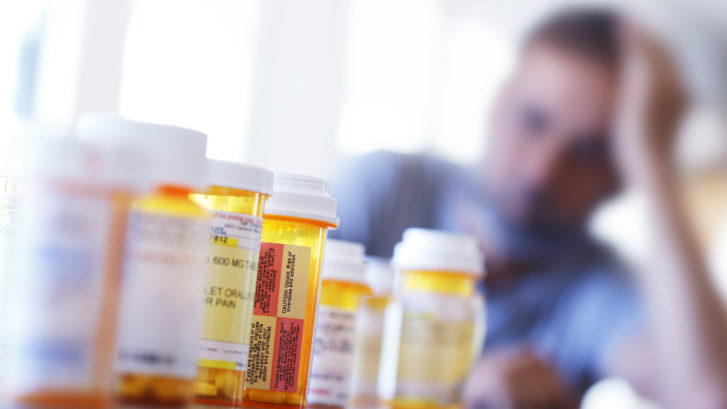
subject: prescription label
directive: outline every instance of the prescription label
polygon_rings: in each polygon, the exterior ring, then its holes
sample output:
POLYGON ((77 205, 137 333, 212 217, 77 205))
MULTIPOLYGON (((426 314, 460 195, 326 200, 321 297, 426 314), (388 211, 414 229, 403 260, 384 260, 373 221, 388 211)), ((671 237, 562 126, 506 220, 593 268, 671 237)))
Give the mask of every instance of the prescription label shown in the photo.
POLYGON ((122 283, 122 293, 117 354, 117 370, 122 373, 137 373, 192 378, 196 372, 201 316, 199 297, 203 288, 209 244, 209 222, 200 219, 164 215, 134 210, 129 217, 122 283))
POLYGON ((0 242, 5 240, 14 239, 17 235, 17 227, 19 219, 19 195, 15 193, 4 193, 0 192, 0 242))
POLYGON ((262 243, 260 255, 254 307, 250 336, 250 353, 246 378, 246 388, 285 392, 296 392, 298 388, 298 374, 301 363, 301 353, 310 263, 310 247, 266 243, 262 243))
POLYGON ((459 391, 463 384, 470 368, 474 362, 481 347, 482 338, 480 334, 484 324, 481 299, 473 299, 451 296, 410 295, 403 298, 398 349, 398 361, 395 400, 405 401, 409 399, 426 400, 433 404, 446 405, 456 403, 459 398, 459 391), (424 355, 429 358, 421 359, 424 355))
POLYGON ((209 272, 205 286, 202 302, 203 308, 203 322, 202 339, 200 345, 199 366, 243 371, 247 369, 249 346, 250 323, 254 302, 262 226, 262 218, 238 213, 215 211, 213 215, 210 234, 210 252, 207 261, 209 272))
MULTIPOLYGON (((14 249, 13 248, 17 243, 17 239, 19 219, 19 195, 12 193, 6 193, 0 192, 0 361, 5 355, 4 348, 7 342, 8 334, 8 323, 9 299, 12 292, 12 278, 9 273, 11 269, 10 263, 14 249)), ((0 374, 3 370, 3 366, 0 364, 0 374)))
POLYGON ((14 375, 6 378, 8 389, 15 391, 46 389, 86 389, 99 382, 94 373, 99 320, 103 319, 100 314, 108 261, 107 249, 111 238, 113 214, 111 202, 102 196, 89 196, 67 193, 48 188, 41 192, 34 189, 23 198, 25 204, 23 228, 18 238, 16 271, 10 320, 12 337, 7 356, 8 372, 14 375))
POLYGON ((349 386, 349 375, 353 360, 356 316, 354 312, 319 304, 317 311, 316 329, 313 348, 308 394, 308 403, 325 405, 344 406, 347 401, 349 386))

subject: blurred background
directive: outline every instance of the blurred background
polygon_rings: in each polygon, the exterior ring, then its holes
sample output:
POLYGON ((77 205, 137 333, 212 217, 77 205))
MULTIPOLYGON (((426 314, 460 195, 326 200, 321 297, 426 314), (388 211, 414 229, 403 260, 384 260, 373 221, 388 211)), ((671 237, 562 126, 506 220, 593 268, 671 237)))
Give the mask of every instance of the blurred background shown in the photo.
MULTIPOLYGON (((305 0, 23 0, 0 5, 0 154, 5 164, 18 135, 29 123, 66 124, 87 111, 114 111, 133 119, 186 126, 209 134, 208 157, 244 161, 274 170, 332 176, 340 163, 354 156, 382 149, 404 152, 430 152, 463 164, 474 163, 486 148, 487 111, 516 58, 517 49, 528 26, 560 6, 584 3, 561 0, 305 0)), ((706 257, 710 257, 717 283, 727 296, 727 67, 727 1, 627 1, 599 2, 622 5, 664 37, 684 70, 694 103, 679 149, 685 191, 706 257)), ((592 227, 628 257, 638 257, 643 241, 638 193, 628 193, 601 210, 592 227)), ((627 396, 628 386, 614 379, 595 391, 607 397, 585 402, 587 408, 641 407, 627 396)))

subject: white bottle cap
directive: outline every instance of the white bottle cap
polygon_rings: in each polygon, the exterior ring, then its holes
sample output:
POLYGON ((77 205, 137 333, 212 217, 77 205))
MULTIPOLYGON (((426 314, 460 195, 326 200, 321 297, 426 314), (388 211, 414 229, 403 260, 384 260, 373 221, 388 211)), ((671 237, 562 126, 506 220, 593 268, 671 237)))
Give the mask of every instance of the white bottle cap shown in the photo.
POLYGON ((136 151, 115 147, 96 144, 66 138, 64 139, 47 139, 35 142, 29 149, 29 158, 21 172, 31 178, 47 178, 56 181, 62 181, 103 188, 122 188, 135 191, 144 189, 148 185, 147 164, 145 158, 136 151))
POLYGON ((465 273, 480 277, 484 275, 484 258, 479 249, 477 240, 471 236, 419 228, 409 228, 404 232, 402 241, 395 246, 394 255, 392 261, 394 268, 400 271, 404 270, 444 271, 465 273))
POLYGON ((100 113, 82 114, 77 123, 76 131, 80 139, 99 141, 132 149, 137 149, 150 158, 151 166, 151 176, 154 186, 164 184, 189 187, 198 190, 203 190, 207 188, 206 135, 197 131, 180 127, 147 123, 128 120, 114 114, 100 113))
POLYGON ((329 195, 330 183, 323 179, 313 177, 291 174, 275 174, 273 194, 266 204, 264 214, 293 217, 314 220, 326 223, 332 228, 338 228, 339 220, 336 215, 337 205, 337 200, 329 195))
POLYGON ((241 163, 208 159, 208 181, 209 185, 213 185, 238 189, 256 192, 268 195, 272 195, 274 174, 269 170, 241 163))
POLYGON ((375 295, 387 295, 392 293, 394 282, 395 273, 388 259, 368 256, 370 257, 366 257, 366 272, 367 282, 375 295))
POLYGON ((321 279, 336 280, 356 283, 361 284, 366 284, 366 265, 364 261, 364 246, 358 243, 335 240, 327 240, 324 256, 321 279))

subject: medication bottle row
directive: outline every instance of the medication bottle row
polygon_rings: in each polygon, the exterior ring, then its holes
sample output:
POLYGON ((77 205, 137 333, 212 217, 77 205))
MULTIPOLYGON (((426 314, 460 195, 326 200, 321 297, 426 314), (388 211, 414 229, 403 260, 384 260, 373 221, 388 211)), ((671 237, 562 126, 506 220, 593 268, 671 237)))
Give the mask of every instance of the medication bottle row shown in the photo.
POLYGON ((406 230, 400 243, 396 246, 388 275, 397 275, 395 286, 378 285, 379 292, 374 295, 365 281, 362 246, 351 243, 329 241, 324 264, 317 328, 307 403, 311 408, 456 408, 460 406, 460 393, 470 369, 479 355, 484 339, 484 299, 477 292, 477 284, 482 278, 484 261, 473 237, 417 228, 406 230))
POLYGON ((243 164, 205 160, 206 135, 187 129, 134 122, 105 114, 80 119, 73 139, 47 140, 35 147, 21 176, 24 185, 18 226, 8 195, 3 192, 3 230, 21 231, 17 239, 5 234, 3 249, 14 248, 2 261, 12 265, 6 277, 13 283, 2 287, 13 294, 7 333, 8 351, 0 355, 4 365, 3 395, 27 406, 107 407, 115 396, 123 402, 138 404, 183 405, 196 397, 203 402, 231 405, 266 403, 301 406, 305 399, 322 260, 327 228, 337 227, 336 202, 328 193, 327 181, 294 175, 279 175, 243 164))
POLYGON ((357 311, 352 359, 345 406, 353 408, 456 408, 461 406, 461 391, 470 369, 478 357, 484 341, 485 316, 483 296, 477 293, 477 283, 482 279, 484 262, 476 241, 472 237, 424 229, 413 228, 405 231, 402 240, 395 248, 391 266, 396 274, 396 282, 391 293, 362 297, 357 311))
POLYGON ((206 135, 189 129, 128 121, 115 116, 97 114, 81 118, 72 139, 43 141, 28 157, 20 196, 11 179, 1 179, 0 236, 1 290, 11 295, 9 314, 0 315, 0 387, 6 397, 27 406, 107 407, 115 400, 135 405, 184 405, 193 400, 205 404, 272 408, 368 406, 413 407, 457 407, 461 387, 485 337, 483 301, 475 285, 482 276, 483 261, 473 238, 422 229, 409 229, 395 250, 392 266, 398 275, 394 289, 373 295, 367 281, 363 247, 354 243, 326 241, 327 230, 337 227, 336 200, 329 195, 329 183, 317 178, 280 174, 238 163, 206 160, 206 135))

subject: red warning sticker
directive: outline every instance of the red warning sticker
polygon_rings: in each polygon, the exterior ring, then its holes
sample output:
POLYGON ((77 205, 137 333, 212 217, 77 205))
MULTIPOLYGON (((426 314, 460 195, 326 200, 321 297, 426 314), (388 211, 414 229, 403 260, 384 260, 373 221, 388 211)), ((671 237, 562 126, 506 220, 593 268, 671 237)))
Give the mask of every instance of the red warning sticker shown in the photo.
POLYGON ((289 245, 262 243, 259 266, 250 342, 250 352, 246 382, 247 388, 286 392, 297 392, 301 353, 310 264, 310 248, 306 247, 289 245))

